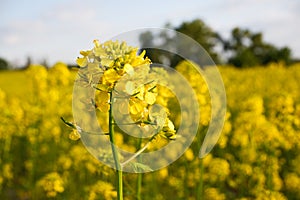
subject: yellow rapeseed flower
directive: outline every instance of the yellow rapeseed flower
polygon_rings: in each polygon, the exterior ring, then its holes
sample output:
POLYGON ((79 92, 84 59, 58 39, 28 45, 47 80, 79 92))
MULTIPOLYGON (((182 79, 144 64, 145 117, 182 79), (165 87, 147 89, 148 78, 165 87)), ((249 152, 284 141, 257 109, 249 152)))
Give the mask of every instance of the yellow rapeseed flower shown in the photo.
POLYGON ((73 129, 71 133, 70 132, 69 137, 70 139, 75 141, 80 139, 81 136, 80 135, 76 129, 73 129))
POLYGON ((60 193, 64 192, 64 184, 62 179, 58 173, 57 172, 53 172, 46 175, 37 182, 38 186, 42 187, 48 198, 49 197, 56 197, 58 193, 60 193))
POLYGON ((185 158, 189 161, 193 161, 194 157, 194 154, 191 148, 188 148, 185 152, 184 154, 185 158))
MULTIPOLYGON (((116 101, 120 101, 124 98, 128 98, 128 105, 125 105, 117 109, 122 109, 122 113, 126 114, 128 111, 132 120, 139 123, 144 126, 146 121, 151 120, 152 125, 157 127, 157 131, 164 137, 170 139, 176 139, 176 131, 173 122, 167 117, 168 113, 166 112, 153 114, 149 118, 149 110, 153 104, 158 103, 157 100, 159 89, 157 89, 159 81, 166 82, 167 73, 165 70, 156 68, 150 71, 151 60, 146 57, 145 59, 146 52, 144 51, 138 55, 138 48, 129 46, 125 42, 113 41, 108 41, 104 43, 99 43, 99 41, 95 40, 93 49, 86 51, 81 51, 82 57, 78 58, 77 61, 78 65, 82 67, 82 74, 80 78, 86 83, 85 86, 90 86, 97 89, 95 96, 96 96, 94 106, 105 114, 116 101), (110 98, 114 98, 113 102, 109 102, 110 98), (161 114, 163 116, 158 116, 157 114, 161 114), (113 94, 113 97, 108 96, 113 94), (98 80, 95 79, 99 76, 98 80)), ((71 139, 75 140, 80 138, 80 134, 75 129, 70 135, 71 139)), ((163 99, 168 98, 168 95, 162 91, 162 95, 163 99)), ((167 102, 166 100, 163 106, 167 107, 167 102)))

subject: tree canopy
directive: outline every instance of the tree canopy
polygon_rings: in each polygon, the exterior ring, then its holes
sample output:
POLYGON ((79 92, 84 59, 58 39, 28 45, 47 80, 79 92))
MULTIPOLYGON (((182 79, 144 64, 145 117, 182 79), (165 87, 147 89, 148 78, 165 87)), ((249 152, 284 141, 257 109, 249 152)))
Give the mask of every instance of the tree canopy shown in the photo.
POLYGON ((222 40, 223 46, 225 52, 230 52, 231 56, 227 60, 228 64, 231 64, 238 67, 246 67, 260 65, 266 65, 273 62, 283 62, 286 64, 290 64, 291 60, 291 50, 287 47, 280 48, 276 47, 272 44, 268 43, 263 40, 263 34, 259 32, 260 33, 254 33, 247 29, 243 29, 236 27, 231 32, 231 37, 227 40, 222 40))
MULTIPOLYGON (((233 28, 229 39, 225 39, 219 34, 201 20, 200 19, 196 19, 189 22, 184 22, 176 27, 168 26, 172 29, 180 33, 182 33, 190 37, 202 46, 216 64, 229 64, 238 67, 248 67, 260 65, 266 65, 273 62, 282 62, 288 65, 292 62, 292 53, 290 48, 286 47, 278 47, 265 41, 261 32, 253 32, 248 29, 244 29, 237 27, 233 28), (216 48, 222 47, 221 51, 216 48), (220 58, 224 58, 222 63, 220 58), (228 55, 222 57, 221 55, 228 55)), ((168 35, 163 29, 158 35, 151 32, 145 32, 140 35, 140 40, 142 48, 147 50, 147 55, 154 63, 167 63, 174 68, 183 58, 177 55, 173 55, 169 52, 160 49, 166 49, 160 47, 175 46, 171 42, 177 39, 172 36, 168 35), (161 41, 159 45, 154 45, 156 40, 161 41), (146 48, 156 46, 156 49, 146 48)), ((188 45, 182 45, 181 43, 180 48, 184 48, 186 52, 192 51, 188 45)), ((179 48, 178 46, 174 48, 179 48)))
POLYGON ((6 70, 10 68, 9 65, 9 64, 5 59, 1 58, 0 59, 0 70, 6 70))
POLYGON ((218 41, 217 33, 215 32, 207 25, 201 20, 197 19, 190 22, 183 22, 182 24, 175 28, 175 30, 188 36, 192 38, 202 46, 207 52, 214 61, 215 63, 219 63, 220 59, 218 54, 215 49, 216 46, 218 41))
MULTIPOLYGON (((164 49, 171 49, 176 52, 193 55, 194 51, 191 47, 191 41, 185 40, 180 34, 170 35, 168 31, 163 30, 159 33, 154 33, 147 31, 141 34, 139 39, 140 39, 142 50, 146 50, 146 55, 155 63, 160 63, 167 64, 174 67, 183 59, 180 54, 176 55, 169 51, 164 49), (158 45, 156 41, 160 41, 158 45)), ((215 50, 215 45, 217 44, 218 40, 216 33, 200 19, 197 19, 191 22, 185 22, 177 27, 171 27, 171 29, 188 36, 201 45, 204 53, 205 49, 205 55, 199 55, 203 57, 204 60, 207 52, 214 61, 214 62, 219 63, 219 56, 215 50)))

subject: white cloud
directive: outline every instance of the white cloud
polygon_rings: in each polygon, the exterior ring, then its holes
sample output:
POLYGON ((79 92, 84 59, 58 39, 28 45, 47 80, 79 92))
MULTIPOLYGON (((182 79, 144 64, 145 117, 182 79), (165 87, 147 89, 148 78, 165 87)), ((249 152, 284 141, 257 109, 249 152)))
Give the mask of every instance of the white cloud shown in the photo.
POLYGON ((3 37, 2 41, 4 44, 11 45, 18 45, 16 44, 20 41, 20 37, 17 35, 11 34, 13 35, 7 35, 3 37))
POLYGON ((63 4, 58 4, 56 5, 51 9, 46 12, 43 17, 44 17, 48 20, 52 20, 57 21, 61 23, 68 22, 75 22, 73 21, 82 22, 87 22, 95 19, 97 11, 96 8, 89 4, 83 4, 82 2, 76 1, 74 3, 70 4, 71 3, 63 4))
POLYGON ((262 32, 264 36, 265 40, 278 46, 288 45, 293 51, 295 56, 300 57, 300 41, 297 40, 297 35, 300 35, 300 15, 299 11, 300 7, 300 2, 294 1, 266 0, 245 0, 243 1, 233 0, 227 1, 213 1, 212 6, 213 10, 203 10, 203 15, 209 25, 226 37, 228 37, 232 28, 236 26, 249 29, 255 32, 262 32))
POLYGON ((5 26, 1 28, 5 30, 0 35, 0 48, 6 51, 0 51, 0 56, 5 57, 12 61, 22 58, 25 62, 26 57, 30 56, 38 60, 45 58, 52 64, 58 60, 73 62, 78 54, 79 50, 84 47, 89 48, 89 42, 91 43, 96 38, 98 33, 110 33, 110 31, 102 31, 105 30, 111 30, 109 23, 96 19, 95 10, 92 5, 88 6, 79 4, 72 4, 70 6, 59 4, 49 9, 47 12, 40 14, 38 18, 13 20, 5 26))

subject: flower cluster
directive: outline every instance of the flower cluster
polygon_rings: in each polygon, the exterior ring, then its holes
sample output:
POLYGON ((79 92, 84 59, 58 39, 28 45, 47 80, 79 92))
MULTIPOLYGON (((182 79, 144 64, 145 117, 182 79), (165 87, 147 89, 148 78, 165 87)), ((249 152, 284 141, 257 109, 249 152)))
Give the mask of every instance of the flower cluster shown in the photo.
MULTIPOLYGON (((127 45, 125 42, 109 41, 101 44, 95 39, 93 49, 80 52, 82 56, 77 59, 77 63, 80 67, 80 80, 85 86, 94 88, 96 91, 94 104, 97 110, 101 112, 108 112, 114 104, 118 101, 119 109, 119 113, 124 115, 129 113, 132 121, 136 124, 143 126, 151 125, 156 127, 157 133, 155 133, 168 139, 176 139, 176 133, 174 124, 168 117, 168 108, 156 109, 152 106, 156 103, 159 92, 159 88, 161 88, 160 81, 162 78, 161 70, 153 69, 150 66, 151 62, 149 58, 144 58, 146 52, 138 53, 138 49, 127 45)), ((78 139, 79 133, 73 132, 70 138, 78 139)))

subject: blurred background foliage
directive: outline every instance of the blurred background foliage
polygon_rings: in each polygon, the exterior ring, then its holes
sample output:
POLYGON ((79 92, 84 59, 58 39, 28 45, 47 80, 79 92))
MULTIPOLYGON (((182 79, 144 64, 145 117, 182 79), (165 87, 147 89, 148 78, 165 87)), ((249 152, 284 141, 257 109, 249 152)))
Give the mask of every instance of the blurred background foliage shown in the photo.
MULTIPOLYGON (((245 28, 236 27, 232 29, 231 34, 229 38, 225 38, 216 32, 203 21, 199 19, 196 19, 191 21, 182 23, 178 26, 174 27, 170 24, 166 24, 166 28, 172 29, 190 37, 200 44, 210 56, 216 64, 221 64, 232 65, 236 67, 251 67, 259 65, 266 65, 275 62, 283 62, 286 66, 297 61, 294 57, 293 59, 291 49, 288 47, 278 47, 265 41, 261 32, 254 32, 245 28)), ((157 34, 148 31, 141 34, 140 39, 142 49, 146 49, 150 46, 154 46, 158 48, 170 45, 176 38, 167 34, 163 30, 157 34), (161 45, 155 45, 155 41, 160 40, 161 45)), ((167 59, 171 66, 175 67, 182 59, 177 56, 171 55, 167 53, 156 50, 148 49, 147 54, 148 57, 152 58, 153 62, 163 63, 167 57, 167 59)), ((193 51, 187 47, 184 51, 193 51)))

